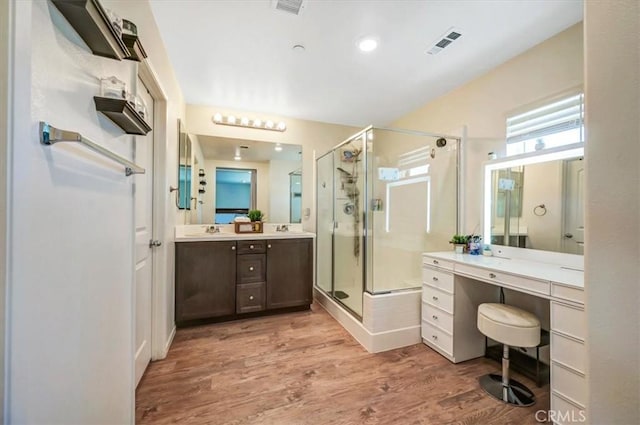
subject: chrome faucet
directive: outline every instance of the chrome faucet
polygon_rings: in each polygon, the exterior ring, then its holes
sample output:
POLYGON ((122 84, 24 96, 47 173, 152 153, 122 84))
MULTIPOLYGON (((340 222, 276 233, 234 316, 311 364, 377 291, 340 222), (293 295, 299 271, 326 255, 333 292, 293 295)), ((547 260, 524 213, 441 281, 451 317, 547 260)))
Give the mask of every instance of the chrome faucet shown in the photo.
POLYGON ((276 229, 277 232, 287 232, 289 229, 287 224, 282 224, 284 225, 278 225, 276 229))
POLYGON ((220 233, 220 229, 219 226, 211 225, 212 226, 207 226, 206 231, 206 233, 212 233, 210 234, 216 233, 220 233))

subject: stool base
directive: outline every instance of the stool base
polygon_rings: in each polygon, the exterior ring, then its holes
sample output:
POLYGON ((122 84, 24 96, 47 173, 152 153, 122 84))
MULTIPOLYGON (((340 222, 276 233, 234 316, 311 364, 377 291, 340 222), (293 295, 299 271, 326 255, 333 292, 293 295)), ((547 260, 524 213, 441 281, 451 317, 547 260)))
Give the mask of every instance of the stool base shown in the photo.
POLYGON ((495 374, 488 374, 479 378, 479 383, 482 389, 487 393, 497 399, 516 406, 524 407, 533 405, 535 402, 535 396, 528 388, 516 380, 510 379, 507 393, 508 401, 503 400, 503 389, 502 376, 495 374))

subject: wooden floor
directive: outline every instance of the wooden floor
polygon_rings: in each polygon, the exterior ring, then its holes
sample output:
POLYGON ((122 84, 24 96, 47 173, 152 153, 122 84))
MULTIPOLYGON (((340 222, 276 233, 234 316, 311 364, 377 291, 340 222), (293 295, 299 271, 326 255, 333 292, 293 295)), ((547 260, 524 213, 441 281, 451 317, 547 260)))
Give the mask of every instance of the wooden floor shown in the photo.
POLYGON ((150 365, 137 390, 136 424, 269 424, 278 425, 401 424, 536 424, 534 413, 539 409, 547 410, 549 406, 548 385, 538 390, 531 380, 515 375, 518 379, 536 392, 539 401, 530 408, 509 407, 487 396, 478 386, 477 378, 485 373, 499 371, 499 364, 490 360, 480 359, 454 365, 422 344, 378 354, 367 353, 350 335, 319 306, 314 305, 311 311, 197 327, 179 330, 166 359, 150 365))

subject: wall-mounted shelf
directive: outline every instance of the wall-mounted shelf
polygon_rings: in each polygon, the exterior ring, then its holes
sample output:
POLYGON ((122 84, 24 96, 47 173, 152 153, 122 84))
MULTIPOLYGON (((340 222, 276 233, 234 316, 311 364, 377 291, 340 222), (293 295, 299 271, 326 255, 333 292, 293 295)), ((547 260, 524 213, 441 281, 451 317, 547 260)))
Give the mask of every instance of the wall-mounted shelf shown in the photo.
POLYGON ((138 36, 127 34, 123 34, 122 38, 130 54, 127 58, 126 56, 125 59, 131 60, 139 62, 148 57, 142 45, 138 36))
POLYGON ((132 56, 129 50, 112 25, 100 3, 96 0, 52 0, 52 2, 67 20, 84 41, 95 55, 106 57, 119 60, 132 56))
POLYGON ((97 110, 103 113, 128 134, 141 135, 146 135, 152 128, 146 122, 142 116, 138 114, 132 105, 127 100, 94 96, 95 105, 97 110))

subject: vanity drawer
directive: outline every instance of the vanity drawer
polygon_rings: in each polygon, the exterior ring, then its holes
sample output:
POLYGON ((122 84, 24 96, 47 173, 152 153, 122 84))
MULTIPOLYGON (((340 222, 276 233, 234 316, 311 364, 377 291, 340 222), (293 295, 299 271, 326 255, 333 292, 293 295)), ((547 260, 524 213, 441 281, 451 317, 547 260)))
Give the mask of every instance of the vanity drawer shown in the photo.
POLYGON ((586 349, 585 344, 555 333, 551 333, 551 360, 557 361, 574 369, 584 374, 586 370, 586 349))
POLYGON ((266 280, 266 254, 248 254, 237 256, 236 265, 236 283, 241 284, 258 282, 262 282, 266 280))
POLYGON ((237 285, 236 290, 236 313, 240 314, 265 310, 266 304, 266 286, 265 282, 261 282, 257 283, 253 283, 237 285))
POLYGON ((453 340, 451 335, 449 335, 436 327, 431 325, 423 320, 422 325, 422 337, 426 343, 430 345, 434 345, 449 355, 453 357, 453 340))
POLYGON ((586 401, 586 380, 584 376, 552 361, 551 364, 551 388, 564 396, 580 405, 584 406, 586 401))
POLYGON ((453 334, 453 315, 450 314, 443 311, 424 302, 422 304, 422 320, 443 330, 450 334, 453 334))
POLYGON ((568 400, 556 393, 551 393, 551 411, 556 412, 554 418, 548 418, 553 419, 553 423, 560 425, 569 424, 586 423, 586 412, 584 408, 568 400))
POLYGON ((551 331, 557 331, 584 341, 586 333, 586 316, 583 309, 554 302, 551 302, 551 331))
POLYGON ((438 270, 431 267, 423 267, 423 273, 422 277, 423 279, 423 283, 450 293, 454 293, 454 278, 452 273, 438 270))
POLYGON ((526 292, 541 293, 539 294, 550 295, 550 282, 514 275, 507 273, 490 270, 483 268, 471 266, 464 264, 456 264, 456 272, 477 279, 493 283, 497 285, 508 287, 519 288, 526 292))
POLYGON ((445 311, 452 314, 454 310, 453 295, 427 285, 423 285, 422 292, 422 300, 427 303, 440 308, 445 311))
POLYGON ((454 266, 454 264, 452 261, 444 260, 437 258, 427 256, 423 256, 423 265, 427 265, 429 266, 436 267, 448 270, 453 270, 454 266))
POLYGON ((249 254, 266 253, 266 240, 251 240, 247 241, 241 240, 237 242, 237 254, 249 254))
POLYGON ((551 289, 551 296, 564 299, 582 304, 584 304, 584 289, 571 287, 557 284, 552 282, 551 289))

